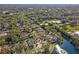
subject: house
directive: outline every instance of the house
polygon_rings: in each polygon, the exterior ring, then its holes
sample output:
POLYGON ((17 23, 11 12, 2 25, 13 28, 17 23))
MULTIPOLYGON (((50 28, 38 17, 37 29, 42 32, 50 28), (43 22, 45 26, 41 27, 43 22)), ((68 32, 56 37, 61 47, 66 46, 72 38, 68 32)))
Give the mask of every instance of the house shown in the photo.
POLYGON ((9 13, 9 11, 3 11, 3 14, 9 13))
POLYGON ((74 36, 74 33, 72 32, 67 32, 68 34, 74 36))
POLYGON ((49 23, 53 23, 60 24, 62 23, 61 20, 52 20, 50 21, 49 22, 49 23))
POLYGON ((3 31, 7 31, 8 32, 12 27, 13 26, 8 23, 6 23, 2 25, 2 29, 3 31))
POLYGON ((51 42, 57 42, 57 38, 55 37, 51 37, 51 42))
POLYGON ((32 23, 31 28, 33 28, 33 29, 38 27, 38 25, 34 24, 33 25, 32 23))
POLYGON ((44 29, 43 28, 39 28, 39 31, 45 33, 46 33, 44 29))
POLYGON ((74 32, 74 35, 78 37, 79 37, 79 31, 75 31, 77 32, 74 32))
POLYGON ((0 37, 5 36, 8 34, 5 32, 0 32, 0 37))
POLYGON ((42 44, 42 40, 41 39, 37 39, 36 42, 37 45, 42 44))

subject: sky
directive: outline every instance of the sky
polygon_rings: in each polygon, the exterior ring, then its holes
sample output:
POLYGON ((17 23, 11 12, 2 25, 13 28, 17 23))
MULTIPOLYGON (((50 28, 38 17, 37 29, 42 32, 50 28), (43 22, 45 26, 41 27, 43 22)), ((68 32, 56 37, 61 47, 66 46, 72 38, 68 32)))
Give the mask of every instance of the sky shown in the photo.
POLYGON ((0 4, 79 4, 79 0, 0 0, 0 4))

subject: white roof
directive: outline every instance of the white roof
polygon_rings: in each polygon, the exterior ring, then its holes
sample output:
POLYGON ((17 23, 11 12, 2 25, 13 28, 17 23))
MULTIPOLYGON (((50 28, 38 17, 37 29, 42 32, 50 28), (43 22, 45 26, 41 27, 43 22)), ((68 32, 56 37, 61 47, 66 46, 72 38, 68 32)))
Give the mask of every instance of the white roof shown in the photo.
POLYGON ((79 36, 79 31, 77 31, 73 34, 78 34, 79 36))
POLYGON ((8 34, 6 33, 2 32, 4 33, 0 33, 0 38, 2 36, 6 36, 8 34))

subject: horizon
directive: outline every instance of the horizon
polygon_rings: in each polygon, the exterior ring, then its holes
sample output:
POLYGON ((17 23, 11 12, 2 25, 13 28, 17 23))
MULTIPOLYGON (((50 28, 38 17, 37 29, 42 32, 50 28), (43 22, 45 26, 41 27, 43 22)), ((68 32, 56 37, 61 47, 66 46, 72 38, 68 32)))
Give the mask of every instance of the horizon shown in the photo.
POLYGON ((0 8, 13 8, 16 7, 16 8, 20 7, 18 8, 23 7, 52 7, 50 8, 57 7, 57 8, 64 7, 79 7, 79 4, 0 4, 0 8))

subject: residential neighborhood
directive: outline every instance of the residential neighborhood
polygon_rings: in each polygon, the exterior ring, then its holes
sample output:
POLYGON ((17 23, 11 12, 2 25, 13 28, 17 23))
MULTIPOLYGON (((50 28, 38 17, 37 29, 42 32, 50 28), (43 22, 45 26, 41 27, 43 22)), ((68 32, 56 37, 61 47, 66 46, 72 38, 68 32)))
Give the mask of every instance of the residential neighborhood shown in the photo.
POLYGON ((65 7, 51 7, 47 6, 43 7, 27 7, 27 4, 26 7, 6 7, 6 8, 4 7, 0 8, 0 54, 78 54, 79 52, 79 5, 76 7, 67 7, 69 6, 65 7), (67 44, 68 42, 68 46, 67 44))

